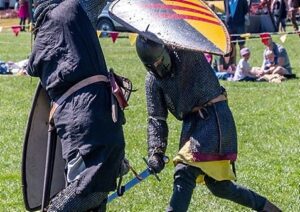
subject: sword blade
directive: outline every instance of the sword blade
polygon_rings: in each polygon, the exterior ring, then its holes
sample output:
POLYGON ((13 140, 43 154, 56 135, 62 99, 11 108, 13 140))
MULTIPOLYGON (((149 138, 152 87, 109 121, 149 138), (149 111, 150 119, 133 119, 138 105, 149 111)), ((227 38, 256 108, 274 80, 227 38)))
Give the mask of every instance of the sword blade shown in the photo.
MULTIPOLYGON (((134 178, 124 185, 125 189, 124 190, 125 193, 127 191, 136 185, 141 182, 149 176, 151 175, 151 174, 148 168, 147 168, 139 174, 139 177, 136 177, 134 178)), ((109 196, 107 201, 108 203, 115 199, 115 198, 119 197, 117 190, 116 192, 115 192, 110 195, 109 196)))

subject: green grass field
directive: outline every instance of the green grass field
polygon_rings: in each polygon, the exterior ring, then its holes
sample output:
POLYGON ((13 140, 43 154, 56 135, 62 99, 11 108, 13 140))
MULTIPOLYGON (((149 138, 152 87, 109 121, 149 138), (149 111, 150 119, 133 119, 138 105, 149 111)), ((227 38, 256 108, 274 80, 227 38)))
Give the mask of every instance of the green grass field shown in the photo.
MULTIPOLYGON (((300 103, 299 99, 300 79, 293 79, 280 84, 262 83, 250 83, 220 82, 227 88, 229 96, 229 103, 233 112, 237 126, 239 143, 239 156, 236 164, 237 168, 238 183, 254 190, 267 197, 281 207, 283 211, 294 212, 300 211, 300 170, 299 166, 300 146, 300 103)), ((21 160, 24 132, 33 95, 38 80, 35 78, 19 76, 0 76, 0 200, 0 211, 25 211, 23 204, 21 178, 21 160)), ((126 149, 128 158, 135 169, 141 172, 145 167, 142 157, 146 156, 146 114, 144 88, 144 81, 145 71, 128 39, 120 38, 114 44, 110 39, 102 38, 101 42, 108 66, 113 67, 117 72, 130 78, 138 91, 133 94, 130 101, 130 107, 126 111, 127 123, 124 127, 127 144, 126 149)), ((128 192, 121 198, 109 204, 108 211, 148 212, 153 211, 164 211, 172 191, 173 166, 170 162, 160 176, 163 181, 159 182, 152 176, 128 192)), ((30 33, 22 33, 16 38, 11 32, 3 31, 0 35, 0 61, 18 61, 26 58, 30 53, 30 33)), ((194 212, 205 211, 252 211, 246 208, 224 200, 214 197, 205 186, 199 185, 195 190, 189 210, 194 212)), ((295 35, 289 35, 284 45, 288 51, 295 74, 300 75, 300 38, 295 35)), ((169 123, 170 133, 167 154, 170 158, 174 157, 177 151, 181 124, 170 116, 169 123)), ((256 67, 261 65, 263 47, 259 40, 249 40, 246 45, 252 50, 252 57, 249 62, 256 67)), ((133 174, 129 173, 122 182, 125 182, 132 178, 133 174)), ((273 39, 279 42, 279 36, 273 39)))

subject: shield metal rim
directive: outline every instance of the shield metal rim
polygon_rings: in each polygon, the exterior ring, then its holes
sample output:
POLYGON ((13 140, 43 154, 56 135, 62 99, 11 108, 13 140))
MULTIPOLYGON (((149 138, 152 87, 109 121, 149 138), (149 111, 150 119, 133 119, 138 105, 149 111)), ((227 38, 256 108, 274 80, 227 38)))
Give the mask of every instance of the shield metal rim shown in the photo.
MULTIPOLYGON (((152 40, 161 44, 173 45, 180 49, 189 49, 195 51, 205 52, 213 54, 222 55, 228 54, 230 51, 230 38, 229 33, 225 25, 215 13, 215 17, 219 20, 220 27, 221 25, 226 38, 226 49, 224 52, 220 49, 218 47, 216 48, 220 50, 218 52, 199 50, 200 49, 190 47, 182 46, 166 39, 160 38, 154 33, 147 31, 148 27, 143 31, 140 30, 135 27, 131 24, 126 22, 119 17, 115 14, 113 12, 114 7, 121 1, 119 0, 115 0, 109 7, 109 15, 115 19, 115 20, 124 25, 131 31, 135 33, 137 33, 148 39, 152 40)), ((214 13, 205 1, 201 0, 198 0, 203 3, 207 6, 208 10, 212 13, 214 13)), ((214 43, 210 41, 206 38, 209 42, 215 45, 214 43)))

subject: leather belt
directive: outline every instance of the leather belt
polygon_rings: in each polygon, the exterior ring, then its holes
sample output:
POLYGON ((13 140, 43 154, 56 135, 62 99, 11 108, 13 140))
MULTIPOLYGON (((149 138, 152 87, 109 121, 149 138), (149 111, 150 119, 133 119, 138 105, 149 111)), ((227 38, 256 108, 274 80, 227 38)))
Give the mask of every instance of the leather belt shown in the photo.
POLYGON ((227 97, 223 94, 220 95, 212 99, 206 103, 200 106, 197 106, 192 109, 192 112, 195 112, 202 111, 200 110, 206 107, 209 106, 218 102, 225 101, 227 100, 227 97))
POLYGON ((98 82, 109 82, 109 79, 104 75, 96 75, 87 78, 77 83, 67 90, 57 101, 53 102, 52 101, 52 105, 49 116, 49 121, 51 121, 53 117, 54 112, 55 112, 59 105, 75 92, 84 87, 91 84, 98 82))

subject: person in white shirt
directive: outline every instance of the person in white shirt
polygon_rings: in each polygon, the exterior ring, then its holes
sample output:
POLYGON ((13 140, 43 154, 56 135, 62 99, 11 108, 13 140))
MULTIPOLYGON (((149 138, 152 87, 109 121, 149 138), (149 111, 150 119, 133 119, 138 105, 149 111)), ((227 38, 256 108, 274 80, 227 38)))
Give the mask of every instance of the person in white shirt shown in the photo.
POLYGON ((259 67, 251 67, 248 61, 250 58, 250 49, 245 47, 246 48, 241 49, 240 52, 242 58, 240 60, 237 66, 233 79, 233 81, 256 81, 257 78, 261 75, 261 71, 259 67))

